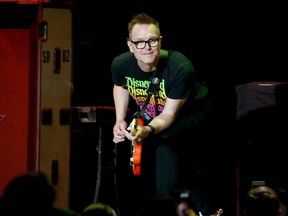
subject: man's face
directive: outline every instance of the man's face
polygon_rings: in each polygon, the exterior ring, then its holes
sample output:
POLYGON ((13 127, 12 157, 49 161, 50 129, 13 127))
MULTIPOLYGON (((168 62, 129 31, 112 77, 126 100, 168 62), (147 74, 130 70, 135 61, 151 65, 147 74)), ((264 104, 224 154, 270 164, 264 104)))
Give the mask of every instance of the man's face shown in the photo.
POLYGON ((154 65, 157 63, 160 52, 162 38, 159 34, 159 32, 155 26, 156 25, 150 24, 136 24, 133 28, 131 33, 130 36, 130 40, 127 41, 127 44, 130 50, 130 52, 134 53, 135 56, 138 61, 139 64, 154 65))

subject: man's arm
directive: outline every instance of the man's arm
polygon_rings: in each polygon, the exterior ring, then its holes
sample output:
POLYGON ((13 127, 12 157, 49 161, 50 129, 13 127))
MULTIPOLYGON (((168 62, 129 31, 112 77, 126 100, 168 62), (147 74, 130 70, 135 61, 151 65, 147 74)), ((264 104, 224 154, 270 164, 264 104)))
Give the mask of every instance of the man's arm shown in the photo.
POLYGON ((170 99, 168 98, 165 105, 164 109, 161 114, 160 114, 153 119, 149 124, 152 128, 148 126, 140 126, 138 125, 136 129, 131 131, 133 136, 129 138, 132 140, 140 141, 143 139, 147 137, 152 133, 158 133, 170 127, 177 117, 177 115, 179 111, 183 105, 185 103, 186 99, 170 99))
POLYGON ((178 112, 179 112, 186 100, 187 99, 173 99, 167 98, 167 100, 165 104, 164 110, 149 123, 149 125, 153 126, 155 128, 155 132, 153 133, 157 133, 166 129, 170 127, 177 117, 178 112))
POLYGON ((130 96, 128 91, 121 86, 114 85, 113 90, 113 94, 114 102, 116 113, 116 121, 125 120, 127 112, 129 101, 130 96))
POLYGON ((129 92, 121 86, 114 85, 113 90, 113 94, 115 109, 116 116, 116 120, 115 124, 113 128, 113 133, 114 135, 113 142, 117 143, 125 141, 124 140, 128 133, 126 130, 127 128, 127 123, 125 120, 127 112, 129 101, 130 95, 129 97, 129 92))

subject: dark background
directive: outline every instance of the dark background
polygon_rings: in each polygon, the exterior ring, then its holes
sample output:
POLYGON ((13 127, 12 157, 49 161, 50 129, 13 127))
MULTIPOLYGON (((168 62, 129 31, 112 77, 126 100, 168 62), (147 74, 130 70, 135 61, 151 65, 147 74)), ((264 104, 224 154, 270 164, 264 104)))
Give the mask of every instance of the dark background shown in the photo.
POLYGON ((246 3, 239 4, 233 3, 210 3, 188 2, 181 0, 171 3, 164 1, 154 1, 136 2, 127 0, 119 2, 102 2, 101 6, 91 6, 87 1, 74 7, 73 25, 74 49, 74 79, 75 91, 74 104, 112 104, 111 98, 107 97, 108 94, 97 94, 98 90, 104 88, 99 84, 107 85, 106 90, 111 92, 110 64, 113 57, 124 51, 129 51, 126 44, 127 32, 127 25, 132 16, 139 12, 146 12, 159 20, 163 38, 163 48, 179 50, 188 56, 194 64, 198 78, 205 81, 211 88, 218 100, 230 100, 229 95, 230 89, 239 84, 254 81, 274 81, 286 79, 286 75, 284 62, 287 56, 287 45, 286 38, 287 34, 285 30, 287 14, 285 14, 283 5, 275 3, 246 3), (91 79, 92 74, 96 76, 96 79, 91 79))
MULTIPOLYGON (((72 102, 74 106, 113 105, 112 90, 113 86, 110 73, 110 64, 115 56, 128 50, 126 39, 128 35, 127 25, 133 15, 140 12, 145 12, 154 17, 160 22, 161 33, 164 38, 162 48, 167 49, 173 49, 182 52, 190 58, 194 65, 198 80, 206 84, 210 90, 214 114, 214 124, 207 148, 207 152, 198 152, 206 158, 201 160, 202 166, 206 168, 206 172, 218 198, 219 203, 224 209, 224 215, 231 215, 236 214, 239 189, 243 193, 249 189, 251 178, 244 176, 245 171, 241 172, 239 163, 243 160, 243 141, 239 138, 242 131, 236 127, 237 97, 235 90, 235 86, 251 82, 278 81, 287 81, 287 67, 285 63, 287 58, 287 43, 286 38, 287 14, 284 10, 284 6, 278 3, 251 2, 247 3, 241 2, 237 3, 186 1, 180 0, 172 2, 164 1, 144 1, 140 2, 127 0, 114 2, 107 1, 95 6, 85 1, 72 8, 73 12, 74 63, 73 74, 74 89, 72 102)), ((120 198, 124 205, 131 205, 131 212, 137 203, 137 189, 143 185, 122 173, 120 180, 127 178, 121 183, 130 185, 120 190, 120 198), (126 198, 128 193, 128 200, 123 200, 123 194, 126 198)))
MULTIPOLYGON (((240 170, 243 159, 243 148, 245 140, 245 133, 253 134, 259 128, 259 136, 266 134, 272 134, 268 140, 260 139, 259 144, 261 149, 265 143, 265 157, 273 149, 274 157, 278 155, 273 138, 272 127, 280 125, 280 121, 271 121, 267 122, 265 116, 253 118, 253 123, 258 122, 250 127, 239 128, 236 121, 237 103, 236 86, 250 82, 279 81, 287 81, 287 16, 286 7, 278 2, 224 2, 206 2, 179 0, 174 2, 150 0, 140 2, 131 0, 119 1, 91 1, 85 0, 63 6, 71 8, 73 15, 73 85, 72 106, 113 106, 112 89, 113 85, 110 72, 110 64, 115 56, 128 50, 126 39, 128 35, 127 25, 133 15, 139 12, 145 12, 154 17, 160 22, 161 32, 164 38, 163 43, 163 49, 172 49, 182 52, 189 57, 194 65, 198 80, 206 84, 210 90, 214 116, 212 132, 209 136, 206 148, 207 152, 199 152, 200 165, 206 169, 206 173, 225 215, 236 215, 237 193, 244 193, 249 186, 251 178, 242 175, 246 173, 257 171, 257 167, 247 172, 240 170)), ((93 201, 94 196, 97 170, 97 145, 99 141, 99 125, 88 125, 76 124, 71 126, 71 208, 80 211, 93 201)), ((115 196, 113 177, 111 169, 114 165, 114 147, 112 141, 112 128, 113 124, 110 120, 113 114, 107 115, 107 121, 104 127, 103 145, 106 146, 104 154, 105 158, 103 176, 101 191, 101 200, 110 203, 115 207, 120 201, 121 215, 130 215, 138 206, 138 190, 145 190, 143 183, 136 180, 132 177, 126 161, 129 143, 118 146, 117 153, 119 170, 119 201, 115 196)), ((7 23, 8 19, 1 19, 1 24, 7 23)), ((250 154, 258 154, 257 149, 250 154)), ((281 138, 277 138, 277 142, 281 142, 281 138)), ((245 168, 250 167, 248 162, 245 168)), ((100 116, 105 120, 106 116, 100 116)))

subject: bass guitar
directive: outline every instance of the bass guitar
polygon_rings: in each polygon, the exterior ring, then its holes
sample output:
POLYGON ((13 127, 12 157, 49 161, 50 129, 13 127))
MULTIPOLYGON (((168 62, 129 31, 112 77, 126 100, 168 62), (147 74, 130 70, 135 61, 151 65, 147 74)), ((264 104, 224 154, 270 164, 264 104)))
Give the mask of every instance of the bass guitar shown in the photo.
MULTIPOLYGON (((131 144, 131 154, 130 163, 132 167, 134 176, 140 176, 141 174, 141 166, 142 148, 142 143, 138 141, 132 141, 131 144)), ((135 130, 136 129, 138 125, 143 126, 144 126, 144 118, 140 116, 134 115, 134 119, 132 122, 132 126, 135 130)))

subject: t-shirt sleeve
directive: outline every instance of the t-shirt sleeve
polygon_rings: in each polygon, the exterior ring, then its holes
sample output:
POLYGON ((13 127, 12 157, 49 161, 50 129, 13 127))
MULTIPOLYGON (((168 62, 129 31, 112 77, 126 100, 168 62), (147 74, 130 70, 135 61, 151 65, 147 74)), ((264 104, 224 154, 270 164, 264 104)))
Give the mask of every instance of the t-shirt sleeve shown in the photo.
POLYGON ((115 85, 120 86, 125 86, 125 77, 128 70, 129 65, 131 65, 133 58, 130 57, 134 55, 133 54, 129 52, 124 52, 126 53, 120 54, 120 55, 115 57, 112 62, 111 65, 112 80, 115 85))
POLYGON ((115 57, 112 62, 111 66, 112 80, 115 85, 120 86, 124 86, 124 84, 125 86, 123 77, 124 75, 124 69, 120 69, 122 68, 119 57, 115 57))
POLYGON ((181 99, 186 98, 190 96, 192 92, 194 80, 194 69, 192 64, 185 64, 187 65, 183 65, 177 72, 171 83, 171 87, 169 89, 167 93, 167 96, 172 99, 181 99))

